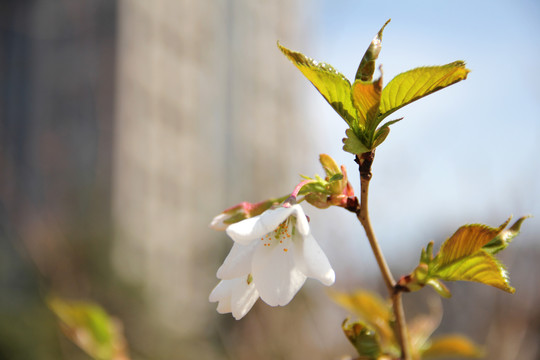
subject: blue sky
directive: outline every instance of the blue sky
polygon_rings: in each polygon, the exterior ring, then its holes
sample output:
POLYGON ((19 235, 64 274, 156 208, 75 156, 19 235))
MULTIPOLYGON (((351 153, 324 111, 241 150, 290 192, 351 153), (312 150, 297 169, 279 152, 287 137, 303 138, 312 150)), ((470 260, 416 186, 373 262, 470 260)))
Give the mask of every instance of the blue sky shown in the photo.
MULTIPOLYGON (((463 224, 480 222, 495 226, 501 223, 510 215, 533 214, 537 217, 529 220, 515 246, 538 246, 540 230, 540 108, 539 71, 540 47, 540 5, 533 1, 315 1, 311 32, 307 36, 310 42, 303 49, 296 49, 317 60, 329 63, 349 78, 353 78, 360 60, 371 39, 389 17, 392 21, 385 30, 379 64, 383 64, 385 84, 399 73, 418 66, 443 64, 464 59, 471 72, 468 79, 410 105, 394 114, 405 119, 394 125, 385 143, 377 150, 371 199, 372 220, 390 259, 402 253, 419 254, 419 247, 434 239, 437 244, 463 224)), ((340 150, 345 124, 306 79, 305 100, 309 109, 309 121, 317 131, 313 145, 317 153, 328 153, 347 166, 355 185, 358 179, 352 157, 340 150)), ((359 230, 357 224, 340 212, 331 212, 340 227, 337 237, 348 237, 359 230)), ((334 256, 346 256, 351 251, 362 251, 370 249, 351 249, 348 244, 334 256)), ((326 236, 336 236, 335 229, 322 226, 320 230, 326 236)), ((418 260, 414 255, 411 264, 418 260)))

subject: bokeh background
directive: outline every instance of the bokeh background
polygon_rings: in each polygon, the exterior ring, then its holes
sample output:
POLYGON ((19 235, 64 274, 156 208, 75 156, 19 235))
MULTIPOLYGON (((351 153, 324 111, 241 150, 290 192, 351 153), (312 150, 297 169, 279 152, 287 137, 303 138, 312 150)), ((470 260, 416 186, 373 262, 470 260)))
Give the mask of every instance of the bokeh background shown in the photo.
MULTIPOLYGON (((409 68, 465 60, 472 71, 467 80, 398 111, 406 119, 394 125, 386 142, 377 151, 372 184, 371 207, 373 224, 395 276, 407 273, 417 264, 420 248, 432 240, 438 245, 464 223, 479 222, 497 226, 511 216, 540 215, 540 100, 538 59, 540 55, 540 5, 534 0, 504 1, 383 1, 279 0, 275 1, 221 0, 57 0, 2 0, 0 10, 0 359, 87 359, 86 355, 62 337, 43 299, 49 294, 96 301, 122 322, 133 359, 336 359, 354 352, 339 327, 347 313, 332 303, 321 285, 311 280, 286 308, 270 308, 260 301, 241 322, 217 313, 207 297, 216 282, 215 273, 233 241, 207 227, 213 215, 243 200, 256 201, 290 192, 302 174, 321 173, 317 154, 326 152, 348 167, 352 184, 358 184, 355 163, 340 147, 346 125, 277 48, 276 41, 332 65, 351 79, 370 40, 389 17, 393 19, 385 31, 380 59, 386 81, 409 68)), ((540 359, 540 252, 538 219, 526 220, 521 236, 500 256, 510 271, 515 296, 483 285, 465 283, 449 284, 454 298, 442 302, 445 314, 437 334, 461 331, 488 348, 488 359, 540 359)), ((314 232, 337 272, 336 290, 350 291, 361 287, 385 294, 362 229, 353 216, 340 209, 319 210, 306 206, 314 232)), ((428 299, 437 296, 428 288, 404 298, 408 317, 428 311, 428 299)))

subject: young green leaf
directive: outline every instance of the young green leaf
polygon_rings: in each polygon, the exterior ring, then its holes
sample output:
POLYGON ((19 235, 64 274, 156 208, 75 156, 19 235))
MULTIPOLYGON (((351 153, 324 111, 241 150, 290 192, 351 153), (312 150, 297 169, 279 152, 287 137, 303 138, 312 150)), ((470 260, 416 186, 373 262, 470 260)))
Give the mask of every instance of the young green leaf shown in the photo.
POLYGON ((382 90, 379 121, 395 111, 408 104, 439 90, 465 79, 470 70, 466 69, 464 61, 456 61, 445 65, 439 66, 421 67, 407 71, 398 75, 390 81, 386 87, 382 90))
POLYGON ((351 85, 348 79, 329 65, 324 63, 320 63, 312 59, 307 57, 301 53, 290 50, 278 43, 278 47, 285 55, 307 78, 323 96, 339 115, 346 121, 349 126, 353 126, 354 121, 357 117, 356 111, 351 99, 351 85))
POLYGON ((430 341, 421 352, 423 359, 431 358, 444 357, 479 358, 484 357, 484 351, 469 339, 461 335, 446 335, 430 341))

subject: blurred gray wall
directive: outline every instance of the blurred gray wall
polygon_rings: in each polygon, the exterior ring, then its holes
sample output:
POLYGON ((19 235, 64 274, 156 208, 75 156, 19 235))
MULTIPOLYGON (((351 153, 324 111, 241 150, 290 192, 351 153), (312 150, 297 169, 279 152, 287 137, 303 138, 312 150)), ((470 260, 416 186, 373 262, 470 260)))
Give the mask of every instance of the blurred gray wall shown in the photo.
POLYGON ((142 286, 153 317, 167 326, 170 331, 185 336, 203 332, 211 319, 216 319, 215 304, 208 304, 208 293, 217 282, 214 274, 232 242, 223 235, 207 229, 210 220, 222 210, 244 200, 254 202, 291 192, 298 179, 292 167, 304 158, 305 143, 300 135, 304 124, 299 112, 297 81, 290 81, 283 69, 293 69, 277 48, 275 41, 296 39, 301 22, 300 1, 262 1, 130 0, 119 2, 116 110, 114 139, 113 192, 113 216, 117 231, 114 254, 116 268, 126 280, 142 286))

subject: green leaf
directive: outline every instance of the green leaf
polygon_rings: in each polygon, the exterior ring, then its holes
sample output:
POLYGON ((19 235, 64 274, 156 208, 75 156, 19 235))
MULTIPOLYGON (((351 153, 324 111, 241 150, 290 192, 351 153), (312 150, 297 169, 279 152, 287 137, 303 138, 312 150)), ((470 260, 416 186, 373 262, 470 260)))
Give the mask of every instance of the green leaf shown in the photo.
POLYGON ((356 349, 359 355, 364 359, 376 360, 380 354, 381 350, 377 334, 365 324, 358 322, 349 323, 347 318, 342 324, 342 328, 346 336, 356 349))
POLYGON ((343 139, 344 147, 343 145, 343 150, 355 155, 364 153, 370 151, 358 137, 350 127, 346 132, 347 137, 343 139))
POLYGON ((58 317, 61 329, 68 339, 69 339, 94 359, 99 360, 127 360, 124 338, 117 323, 98 305, 90 302, 65 300, 58 297, 50 297, 48 300, 48 305, 52 312, 58 317))
POLYGON ((480 347, 464 336, 460 335, 446 335, 430 341, 422 351, 422 358, 451 357, 474 358, 481 358, 484 356, 484 352, 480 347))
POLYGON ((382 40, 383 30, 391 20, 389 19, 383 26, 379 31, 370 44, 363 57, 360 63, 356 73, 355 80, 359 80, 367 82, 372 80, 372 76, 374 72, 375 66, 375 60, 377 59, 382 47, 382 40))
POLYGON ((278 43, 278 47, 287 57, 307 78, 323 96, 339 115, 346 121, 349 126, 353 126, 354 122, 357 117, 356 110, 352 103, 351 94, 351 85, 348 79, 329 65, 324 63, 320 63, 300 53, 287 49, 278 43))
POLYGON ((465 66, 464 61, 456 61, 445 65, 439 66, 421 67, 407 71, 398 75, 390 81, 382 91, 380 109, 379 121, 395 111, 408 104, 439 90, 465 79, 469 71, 465 66))

